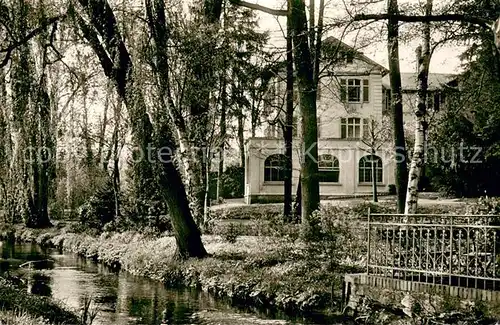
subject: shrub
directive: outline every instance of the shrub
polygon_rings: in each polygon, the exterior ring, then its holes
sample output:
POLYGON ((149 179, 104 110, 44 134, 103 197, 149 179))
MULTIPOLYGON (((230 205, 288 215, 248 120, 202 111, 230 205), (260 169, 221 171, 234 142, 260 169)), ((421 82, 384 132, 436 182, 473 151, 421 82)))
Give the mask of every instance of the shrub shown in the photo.
POLYGON ((251 205, 245 205, 234 207, 222 209, 212 209, 210 213, 211 215, 211 219, 228 219, 263 220, 274 220, 280 218, 283 214, 283 204, 253 204, 251 205))
POLYGON ((241 230, 238 224, 233 223, 229 223, 228 227, 224 228, 220 235, 221 235, 223 239, 229 243, 236 243, 237 239, 237 237, 241 234, 241 230))
POLYGON ((228 166, 224 172, 221 177, 223 186, 222 189, 222 198, 242 198, 244 195, 244 168, 237 166, 228 166))
POLYGON ((305 238, 309 254, 312 259, 324 258, 328 260, 330 268, 342 263, 355 264, 361 262, 366 253, 366 232, 364 228, 361 224, 361 215, 356 210, 361 208, 357 206, 350 208, 341 208, 330 205, 324 205, 316 212, 311 216, 309 229, 305 231, 305 238))
POLYGON ((125 192, 120 210, 121 214, 115 221, 115 230, 120 231, 135 230, 147 228, 151 228, 160 233, 171 230, 171 225, 165 200, 162 199, 158 192, 154 192, 148 199, 137 197, 133 191, 129 190, 125 192))
POLYGON ((344 209, 343 213, 350 213, 354 216, 361 216, 365 217, 368 213, 368 208, 370 211, 370 213, 396 213, 396 208, 395 204, 377 203, 366 201, 365 202, 359 203, 352 206, 347 209, 344 209))
POLYGON ((115 213, 115 202, 114 193, 111 182, 109 182, 97 190, 95 194, 90 197, 79 209, 79 220, 84 226, 93 229, 97 229, 101 230, 104 226, 106 224, 114 219, 115 213))
POLYGON ((500 215, 500 200, 499 198, 491 197, 481 197, 473 204, 469 205, 469 213, 474 214, 487 214, 500 215))

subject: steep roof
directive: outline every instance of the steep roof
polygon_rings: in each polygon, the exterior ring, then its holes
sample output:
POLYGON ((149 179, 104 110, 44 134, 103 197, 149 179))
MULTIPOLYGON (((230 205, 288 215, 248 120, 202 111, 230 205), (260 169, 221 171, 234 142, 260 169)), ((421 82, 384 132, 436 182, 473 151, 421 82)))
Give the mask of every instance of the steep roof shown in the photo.
MULTIPOLYGON (((456 79, 459 75, 451 74, 433 73, 429 73, 428 80, 428 90, 432 91, 444 88, 443 86, 456 79)), ((417 73, 401 73, 402 89, 404 91, 416 91, 418 87, 417 86, 417 73)), ((390 88, 390 82, 389 75, 385 75, 382 79, 382 84, 386 89, 390 88)))
POLYGON ((332 36, 329 36, 323 40, 323 44, 328 44, 328 43, 336 45, 337 44, 345 51, 349 51, 353 53, 355 53, 356 58, 374 66, 374 68, 375 68, 380 71, 382 75, 384 75, 388 73, 388 69, 383 66, 365 55, 362 52, 355 48, 347 44, 332 36))

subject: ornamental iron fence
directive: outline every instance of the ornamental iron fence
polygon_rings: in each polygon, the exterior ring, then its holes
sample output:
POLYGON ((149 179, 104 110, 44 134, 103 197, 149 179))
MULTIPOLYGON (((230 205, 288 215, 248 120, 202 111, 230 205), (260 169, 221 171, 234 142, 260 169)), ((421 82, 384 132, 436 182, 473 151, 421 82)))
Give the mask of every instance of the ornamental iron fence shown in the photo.
POLYGON ((368 212, 367 229, 367 274, 401 279, 409 281, 431 283, 491 290, 500 290, 500 216, 494 215, 453 215, 431 214, 375 214, 368 212))

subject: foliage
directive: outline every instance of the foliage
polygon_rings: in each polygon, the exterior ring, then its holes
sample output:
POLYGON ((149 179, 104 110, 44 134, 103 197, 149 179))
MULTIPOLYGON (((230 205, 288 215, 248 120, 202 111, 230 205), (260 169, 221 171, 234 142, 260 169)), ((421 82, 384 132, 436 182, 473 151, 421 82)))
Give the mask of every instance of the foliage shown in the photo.
POLYGON ((500 215, 500 198, 490 197, 481 197, 473 204, 469 205, 469 213, 473 214, 482 215, 480 214, 493 215, 500 215))
POLYGON ((222 192, 222 198, 242 198, 244 195, 244 167, 234 166, 228 166, 222 175, 222 181, 223 185, 222 192))
POLYGON ((354 263, 358 263, 364 259, 366 248, 366 232, 361 225, 362 221, 360 217, 365 213, 361 214, 357 211, 365 211, 364 206, 353 208, 341 208, 331 205, 322 205, 320 209, 311 216, 310 228, 305 231, 304 237, 309 251, 309 255, 314 259, 327 259, 330 269, 342 262, 350 264, 354 263))
MULTIPOLYGON (((211 257, 204 259, 192 259, 180 262, 173 259, 176 249, 175 238, 171 236, 153 236, 142 231, 106 232, 98 236, 71 233, 64 228, 50 234, 32 230, 27 231, 15 230, 25 238, 43 238, 47 242, 66 251, 90 258, 134 274, 159 280, 171 285, 185 285, 200 288, 219 297, 230 297, 232 302, 283 310, 294 313, 326 308, 339 303, 344 272, 355 273, 362 271, 366 254, 366 232, 363 225, 368 207, 374 213, 394 212, 394 203, 378 203, 365 202, 344 207, 325 205, 313 215, 318 232, 316 237, 309 237, 306 242, 298 236, 301 225, 284 224, 278 213, 275 220, 268 220, 259 212, 260 219, 240 220, 217 220, 212 235, 203 235, 203 243, 211 257), (249 236, 249 228, 259 236, 249 236)), ((424 209, 429 212, 446 210, 453 212, 453 207, 436 205, 424 209)), ((230 208, 242 212, 239 208, 230 208)))
POLYGON ((221 233, 222 238, 228 242, 233 244, 237 242, 237 237, 241 234, 241 230, 238 226, 239 224, 234 223, 230 222, 228 227, 224 229, 221 233))
POLYGON ((51 325, 47 321, 40 317, 39 318, 35 318, 26 313, 19 312, 5 311, 0 311, 0 324, 7 325, 51 325))
POLYGON ((211 212, 211 217, 213 220, 228 219, 251 220, 249 219, 260 220, 269 220, 278 219, 283 213, 283 204, 253 204, 251 205, 243 205, 234 207, 226 208, 220 208, 214 207, 211 212))
POLYGON ((111 183, 109 182, 96 190, 95 194, 90 197, 79 209, 79 219, 80 223, 89 228, 101 230, 105 225, 113 220, 115 216, 115 198, 113 189, 111 183))
POLYGON ((155 192, 147 198, 141 198, 135 197, 134 192, 126 191, 123 200, 121 208, 121 213, 114 222, 107 230, 110 231, 123 231, 144 229, 149 228, 158 233, 162 233, 166 231, 171 231, 172 227, 168 212, 167 205, 160 195, 158 191, 155 192))
POLYGON ((77 316, 54 303, 49 298, 31 295, 22 290, 15 287, 7 282, 6 280, 0 279, 0 310, 9 310, 27 314, 36 318, 40 317, 52 323, 61 324, 80 324, 77 316))
MULTIPOLYGON (((500 195, 498 184, 500 180, 500 118, 500 56, 493 51, 490 31, 477 33, 478 41, 471 45, 463 55, 465 71, 458 79, 459 92, 452 90, 446 92, 446 108, 436 126, 431 129, 429 147, 427 155, 429 166, 426 173, 431 179, 434 187, 446 193, 461 197, 476 197, 484 195, 493 196, 500 195)), ((489 11, 484 7, 482 15, 488 15, 489 11)))
POLYGON ((493 215, 496 217, 488 218, 485 220, 491 225, 497 226, 500 225, 500 209, 500 198, 486 197, 480 197, 475 203, 468 205, 467 209, 467 213, 478 215, 493 215))

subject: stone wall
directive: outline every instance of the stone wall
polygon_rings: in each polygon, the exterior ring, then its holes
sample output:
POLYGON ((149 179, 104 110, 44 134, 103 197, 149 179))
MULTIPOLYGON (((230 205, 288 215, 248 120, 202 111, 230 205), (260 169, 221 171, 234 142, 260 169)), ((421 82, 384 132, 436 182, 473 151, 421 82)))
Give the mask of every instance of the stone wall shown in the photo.
POLYGON ((494 291, 478 289, 409 281, 364 274, 350 274, 345 276, 345 283, 344 294, 345 306, 355 311, 359 308, 362 302, 367 298, 385 306, 389 306, 394 309, 400 309, 407 315, 411 317, 415 315, 422 316, 429 316, 452 311, 458 311, 467 312, 479 305, 484 309, 486 313, 496 318, 500 318, 500 291, 494 291))

